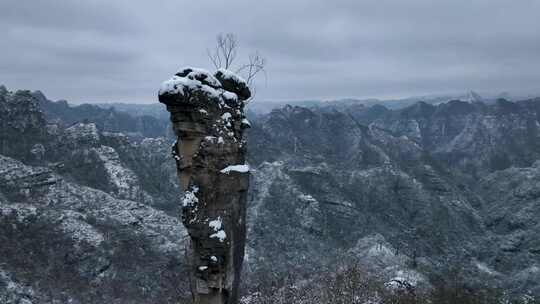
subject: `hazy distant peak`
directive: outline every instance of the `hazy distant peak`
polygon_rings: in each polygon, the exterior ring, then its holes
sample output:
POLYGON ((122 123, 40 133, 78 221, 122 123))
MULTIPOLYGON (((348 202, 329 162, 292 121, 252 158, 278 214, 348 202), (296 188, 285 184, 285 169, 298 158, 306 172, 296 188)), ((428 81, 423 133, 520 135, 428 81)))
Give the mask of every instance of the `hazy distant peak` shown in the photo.
POLYGON ((48 101, 47 100, 47 99, 43 92, 39 90, 35 90, 37 91, 32 92, 32 96, 35 98, 40 102, 48 101))
POLYGON ((502 92, 496 96, 496 99, 502 99, 509 100, 511 101, 512 99, 511 94, 508 92, 502 92))
POLYGON ((462 100, 463 101, 471 103, 478 102, 483 102, 483 100, 482 96, 472 90, 468 92, 462 100))

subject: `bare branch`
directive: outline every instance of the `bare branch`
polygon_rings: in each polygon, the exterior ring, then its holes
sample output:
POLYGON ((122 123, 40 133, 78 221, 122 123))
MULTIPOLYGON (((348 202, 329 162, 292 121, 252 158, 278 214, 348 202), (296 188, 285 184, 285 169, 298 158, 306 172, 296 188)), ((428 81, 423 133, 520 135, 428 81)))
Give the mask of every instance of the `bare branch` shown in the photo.
POLYGON ((219 57, 216 52, 212 53, 211 52, 208 48, 207 51, 207 55, 210 60, 215 68, 218 69, 219 69, 221 64, 220 65, 219 57))
POLYGON ((226 48, 227 54, 226 56, 227 60, 226 65, 226 69, 230 68, 232 64, 235 59, 236 58, 238 45, 236 37, 232 34, 230 33, 226 35, 226 48))
POLYGON ((249 86, 251 86, 256 75, 262 72, 266 77, 266 73, 265 69, 266 63, 266 59, 260 55, 261 54, 257 51, 249 56, 249 63, 242 66, 235 72, 240 73, 244 73, 246 76, 246 80, 249 86))
MULTIPOLYGON (((235 35, 231 33, 223 34, 221 33, 216 36, 216 45, 214 51, 207 49, 207 55, 214 67, 217 69, 223 68, 228 69, 232 68, 238 54, 238 41, 235 35)), ((266 64, 266 59, 257 51, 249 55, 248 62, 236 69, 236 73, 241 74, 246 80, 249 87, 251 88, 253 97, 256 90, 253 86, 254 80, 258 74, 262 73, 267 80, 265 68, 266 64)))
POLYGON ((227 35, 219 34, 216 38, 216 47, 213 53, 208 49, 207 54, 212 63, 216 69, 222 68, 229 69, 232 65, 237 55, 238 43, 235 35, 231 33, 225 34, 227 35))

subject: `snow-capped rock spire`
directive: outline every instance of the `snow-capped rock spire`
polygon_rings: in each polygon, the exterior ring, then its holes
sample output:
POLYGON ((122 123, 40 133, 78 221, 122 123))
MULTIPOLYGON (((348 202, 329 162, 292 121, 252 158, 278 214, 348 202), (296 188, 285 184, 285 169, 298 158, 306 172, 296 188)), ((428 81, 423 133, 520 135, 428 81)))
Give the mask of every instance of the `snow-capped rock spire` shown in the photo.
POLYGON ((182 199, 182 220, 187 229, 191 239, 192 283, 195 303, 223 304, 237 302, 239 281, 244 252, 246 203, 249 174, 249 170, 238 170, 230 174, 222 173, 225 168, 231 168, 239 164, 245 164, 246 147, 243 135, 244 129, 248 127, 244 113, 245 101, 250 98, 251 93, 245 81, 230 71, 220 70, 214 74, 204 70, 195 68, 185 68, 163 83, 159 91, 159 101, 167 106, 178 142, 173 145, 173 155, 176 160, 180 184, 185 193, 182 199))

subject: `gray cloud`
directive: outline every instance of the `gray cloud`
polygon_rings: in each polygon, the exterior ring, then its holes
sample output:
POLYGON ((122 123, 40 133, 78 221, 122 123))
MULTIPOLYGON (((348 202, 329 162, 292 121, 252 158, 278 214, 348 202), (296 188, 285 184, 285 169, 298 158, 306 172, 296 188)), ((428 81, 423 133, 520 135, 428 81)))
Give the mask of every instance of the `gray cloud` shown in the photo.
POLYGON ((268 80, 257 83, 259 100, 319 98, 407 96, 417 94, 458 92, 470 89, 495 92, 510 91, 519 94, 537 93, 540 79, 540 2, 534 0, 510 1, 505 0, 449 1, 416 0, 402 1, 379 0, 355 1, 291 0, 257 1, 241 0, 224 2, 172 0, 151 1, 103 0, 75 1, 66 0, 50 1, 41 0, 31 1, 6 0, 0 3, 0 25, 4 30, 0 45, 0 82, 12 88, 40 89, 53 98, 63 98, 77 102, 94 101, 155 102, 156 88, 182 65, 210 67, 205 52, 218 32, 235 32, 240 40, 243 57, 256 48, 268 58, 268 80))

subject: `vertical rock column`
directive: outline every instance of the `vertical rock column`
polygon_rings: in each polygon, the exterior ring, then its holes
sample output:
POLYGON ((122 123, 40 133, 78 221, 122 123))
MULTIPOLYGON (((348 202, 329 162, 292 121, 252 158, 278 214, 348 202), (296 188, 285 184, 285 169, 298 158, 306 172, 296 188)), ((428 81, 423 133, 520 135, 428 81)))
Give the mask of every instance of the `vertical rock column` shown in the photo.
POLYGON ((245 81, 236 75, 226 70, 219 70, 213 75, 204 70, 191 68, 185 68, 170 79, 163 83, 159 92, 159 101, 167 106, 177 140, 173 147, 173 155, 176 160, 179 181, 184 194, 182 198, 182 220, 187 229, 191 239, 190 261, 192 266, 192 291, 196 303, 236 303, 238 299, 238 289, 245 245, 245 220, 247 191, 249 183, 249 169, 246 164, 246 147, 242 132, 250 125, 244 115, 244 106, 251 93, 245 81))

